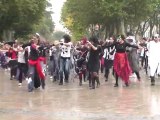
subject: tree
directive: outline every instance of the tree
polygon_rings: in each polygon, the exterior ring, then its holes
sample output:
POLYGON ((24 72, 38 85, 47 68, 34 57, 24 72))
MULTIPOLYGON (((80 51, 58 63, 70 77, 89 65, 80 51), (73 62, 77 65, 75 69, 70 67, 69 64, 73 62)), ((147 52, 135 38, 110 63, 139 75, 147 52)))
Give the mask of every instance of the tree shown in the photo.
POLYGON ((53 33, 53 39, 55 40, 59 40, 63 38, 63 35, 65 35, 65 32, 61 31, 57 31, 53 33))
POLYGON ((96 29, 95 29, 98 24, 99 28, 98 26, 98 32, 100 33, 104 31, 105 31, 106 37, 110 35, 111 34, 125 34, 127 31, 128 26, 130 27, 130 31, 136 31, 142 23, 150 18, 151 18, 160 2, 159 0, 142 0, 144 1, 138 0, 79 0, 68 0, 64 5, 62 12, 62 20, 66 26, 66 27, 70 29, 74 36, 76 32, 77 33, 82 33, 80 30, 84 31, 83 32, 89 31, 92 36, 95 33, 96 29), (84 29, 78 29, 79 27, 84 29), (69 25, 67 24, 70 23, 69 25))
POLYGON ((34 24, 38 23, 42 16, 43 16, 46 6, 47 1, 45 0, 38 0, 40 1, 34 0, 12 0, 8 1, 4 0, 1 0, 0 3, 0 8, 1 12, 0 19, 1 26, 0 27, 1 32, 5 33, 7 31, 15 31, 15 35, 18 36, 16 37, 26 35, 32 32, 33 28, 32 28, 34 24))
POLYGON ((34 30, 33 30, 35 34, 37 32, 48 40, 54 39, 53 38, 54 24, 53 20, 52 19, 52 15, 51 17, 52 12, 48 11, 46 11, 44 15, 41 19, 39 23, 35 25, 34 26, 34 30))

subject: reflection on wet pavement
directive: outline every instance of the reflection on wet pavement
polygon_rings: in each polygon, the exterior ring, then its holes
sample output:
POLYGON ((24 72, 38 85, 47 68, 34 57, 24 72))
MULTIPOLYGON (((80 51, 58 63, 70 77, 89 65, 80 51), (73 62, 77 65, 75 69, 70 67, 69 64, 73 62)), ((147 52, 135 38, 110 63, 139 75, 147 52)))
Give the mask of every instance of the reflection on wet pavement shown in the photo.
POLYGON ((143 81, 140 83, 132 80, 131 86, 125 88, 122 84, 119 88, 113 88, 114 80, 112 77, 109 82, 105 84, 103 77, 101 79, 101 87, 91 91, 88 87, 88 83, 86 83, 81 87, 78 86, 78 80, 70 81, 69 85, 59 86, 57 81, 57 83, 52 83, 48 78, 47 83, 46 90, 42 90, 40 89, 36 90, 32 93, 28 93, 26 84, 25 80, 22 87, 18 87, 18 84, 16 80, 10 81, 9 78, 9 73, 2 71, 0 71, 0 106, 0 120, 11 120, 15 119, 26 120, 30 119, 35 120, 142 120, 160 120, 160 91, 159 93, 160 86, 160 82, 157 78, 156 86, 152 87, 150 85, 150 81, 147 76, 143 75, 143 81))

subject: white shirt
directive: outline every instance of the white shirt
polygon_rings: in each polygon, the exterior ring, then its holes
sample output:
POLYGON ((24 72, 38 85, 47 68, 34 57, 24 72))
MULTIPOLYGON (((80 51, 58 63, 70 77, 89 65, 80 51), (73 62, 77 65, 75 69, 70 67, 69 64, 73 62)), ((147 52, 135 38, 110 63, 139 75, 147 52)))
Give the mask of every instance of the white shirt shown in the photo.
POLYGON ((25 51, 20 51, 22 52, 18 52, 18 62, 21 63, 25 63, 25 59, 24 55, 25 51))
POLYGON ((114 60, 115 52, 114 52, 112 56, 110 53, 112 52, 115 51, 115 47, 110 48, 112 47, 104 49, 104 53, 103 58, 109 59, 110 60, 114 60))
POLYGON ((60 49, 61 49, 61 57, 68 58, 72 57, 71 56, 71 51, 72 43, 71 42, 67 43, 70 44, 68 46, 62 45, 60 49))
POLYGON ((154 41, 150 41, 148 45, 148 51, 149 59, 149 63, 159 62, 160 60, 160 53, 159 55, 160 47, 160 42, 157 42, 157 43, 154 41))

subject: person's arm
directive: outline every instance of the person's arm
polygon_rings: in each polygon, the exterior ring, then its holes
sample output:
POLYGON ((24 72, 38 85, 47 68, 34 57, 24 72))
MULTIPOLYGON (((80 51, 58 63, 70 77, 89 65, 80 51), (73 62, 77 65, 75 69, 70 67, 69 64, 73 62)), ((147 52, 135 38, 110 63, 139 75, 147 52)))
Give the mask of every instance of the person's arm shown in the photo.
POLYGON ((17 50, 17 52, 21 52, 25 50, 24 49, 23 47, 18 47, 17 50))
POLYGON ((8 52, 8 50, 4 50, 0 49, 0 52, 8 52))
POLYGON ((132 45, 128 43, 125 43, 127 47, 131 47, 139 49, 140 48, 136 45, 132 45))
POLYGON ((63 43, 63 45, 67 46, 67 47, 72 45, 72 43, 70 42, 68 43, 63 43))
POLYGON ((106 44, 102 45, 102 47, 103 49, 115 46, 117 43, 118 42, 114 42, 108 45, 106 44))
POLYGON ((98 48, 99 47, 96 47, 91 43, 88 41, 88 43, 89 47, 96 51, 98 48))
POLYGON ((23 44, 22 47, 23 49, 29 46, 31 46, 31 43, 25 43, 27 44, 23 44))

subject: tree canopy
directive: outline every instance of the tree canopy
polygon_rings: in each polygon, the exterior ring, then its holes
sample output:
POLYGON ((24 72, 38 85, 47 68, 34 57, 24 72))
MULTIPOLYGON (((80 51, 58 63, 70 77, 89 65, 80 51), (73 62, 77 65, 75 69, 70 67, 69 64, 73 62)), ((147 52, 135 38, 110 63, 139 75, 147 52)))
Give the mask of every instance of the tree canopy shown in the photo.
POLYGON ((99 32, 103 31, 104 32, 105 30, 105 35, 107 36, 110 34, 124 34, 127 32, 127 28, 129 25, 130 30, 134 30, 143 22, 147 20, 148 19, 152 18, 153 14, 160 9, 159 7, 160 1, 160 0, 67 0, 63 7, 62 12, 62 18, 61 18, 67 28, 72 32, 73 36, 77 36, 77 34, 81 34, 81 38, 85 33, 90 32, 91 35, 95 34, 95 31, 97 31, 97 28, 95 26, 99 25, 98 30, 99 32))
POLYGON ((8 30, 13 31, 14 31, 16 37, 23 36, 27 35, 35 31, 35 25, 37 29, 38 28, 45 28, 45 23, 47 27, 52 27, 48 29, 45 31, 52 31, 53 29, 53 24, 51 19, 51 15, 50 13, 46 11, 46 7, 50 5, 52 5, 47 2, 47 0, 0 0, 0 12, 1 10, 0 19, 0 32, 2 36, 2 33, 8 30))

